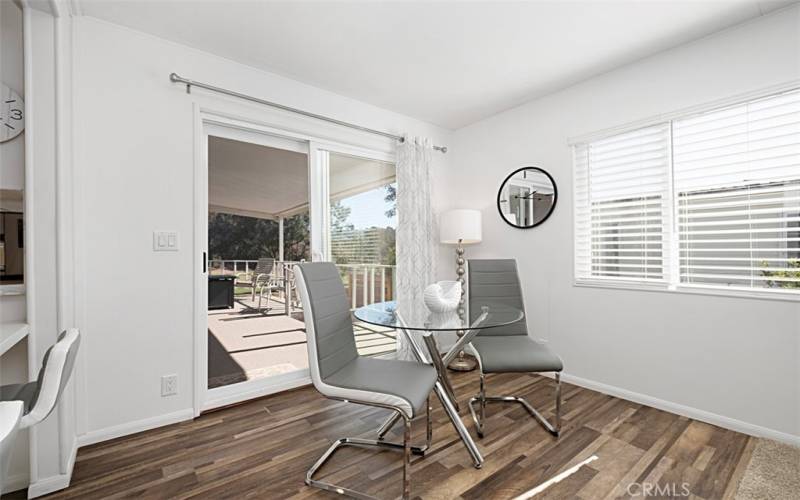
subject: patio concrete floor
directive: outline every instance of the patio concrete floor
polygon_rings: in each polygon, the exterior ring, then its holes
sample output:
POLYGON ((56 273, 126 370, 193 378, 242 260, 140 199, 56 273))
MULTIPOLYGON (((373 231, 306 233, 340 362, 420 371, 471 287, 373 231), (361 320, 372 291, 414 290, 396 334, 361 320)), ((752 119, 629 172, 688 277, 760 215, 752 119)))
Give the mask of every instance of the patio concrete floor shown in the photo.
MULTIPOLYGON (((303 320, 302 310, 295 308, 291 316, 286 316, 283 300, 274 298, 270 302, 271 309, 257 311, 248 296, 238 296, 233 309, 208 310, 208 387, 213 388, 244 381, 287 373, 308 368, 305 326, 303 320)), ((395 351, 395 331, 357 322, 354 325, 357 349, 361 355, 373 356, 391 353, 395 351)))

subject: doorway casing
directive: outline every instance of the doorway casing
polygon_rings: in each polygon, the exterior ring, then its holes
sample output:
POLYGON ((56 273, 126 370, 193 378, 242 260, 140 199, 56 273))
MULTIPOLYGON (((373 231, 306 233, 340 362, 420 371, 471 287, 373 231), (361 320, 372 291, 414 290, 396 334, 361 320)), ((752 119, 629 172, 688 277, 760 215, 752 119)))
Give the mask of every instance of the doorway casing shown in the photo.
POLYGON ((288 118, 285 113, 265 109, 256 114, 259 118, 236 116, 194 103, 194 235, 192 248, 194 269, 193 370, 193 408, 195 417, 207 410, 309 384, 308 369, 264 379, 258 379, 208 390, 207 273, 206 259, 208 250, 208 135, 306 153, 308 158, 310 237, 312 261, 330 260, 329 215, 329 168, 328 153, 332 152, 381 161, 395 162, 395 144, 392 140, 341 127, 335 127, 305 119, 288 118), (271 122, 259 121, 265 117, 271 122))

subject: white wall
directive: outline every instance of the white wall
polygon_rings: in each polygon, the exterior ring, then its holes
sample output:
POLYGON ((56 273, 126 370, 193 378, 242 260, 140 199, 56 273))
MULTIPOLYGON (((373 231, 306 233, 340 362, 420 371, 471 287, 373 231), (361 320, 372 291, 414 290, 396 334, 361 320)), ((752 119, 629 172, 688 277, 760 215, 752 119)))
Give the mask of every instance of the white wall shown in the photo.
MULTIPOLYGON (((22 11, 15 2, 0 2, 0 80, 24 98, 23 54, 22 25, 22 11)), ((0 189, 22 190, 24 185, 24 132, 13 140, 0 144, 0 189)))
MULTIPOLYGON (((78 405, 78 427, 85 443, 186 417, 192 406, 193 342, 193 259, 193 103, 267 122, 278 120, 290 127, 309 120, 196 90, 187 96, 184 87, 168 82, 170 72, 307 110, 383 130, 431 136, 437 144, 449 145, 449 132, 415 120, 145 34, 89 18, 76 19, 74 122, 76 227, 79 296, 78 301, 78 323, 83 335, 83 356, 78 405), (152 230, 178 230, 181 248, 179 252, 153 253, 152 230), (179 394, 165 398, 160 397, 160 376, 177 373, 179 394)), ((437 172, 446 167, 448 156, 435 154, 437 172)))
POLYGON ((448 206, 482 208, 484 220, 484 242, 466 250, 470 257, 516 257, 523 279, 529 323, 533 337, 546 338, 564 360, 569 375, 657 399, 674 408, 680 405, 720 416, 705 416, 734 427, 767 433, 783 439, 800 439, 800 372, 800 304, 795 302, 573 287, 572 164, 568 138, 727 97, 800 79, 800 8, 795 6, 617 70, 495 116, 457 131, 452 149, 454 156, 446 182, 448 206), (539 165, 550 172, 558 183, 559 199, 553 216, 541 226, 530 230, 514 230, 501 220, 496 207, 496 191, 507 174, 522 165, 539 165))
MULTIPOLYGON (((70 200, 71 156, 67 138, 69 134, 64 124, 70 114, 65 97, 70 92, 64 62, 70 59, 69 19, 57 16, 57 3, 37 4, 24 7, 24 17, 26 88, 26 148, 25 205, 26 227, 26 291, 27 321, 32 329, 28 338, 29 356, 28 363, 29 379, 36 379, 45 351, 56 342, 59 332, 74 324, 72 301, 75 289, 71 279, 73 265, 71 256, 72 214, 70 200)), ((75 424, 74 381, 62 392, 58 407, 42 422, 31 428, 31 451, 29 496, 36 497, 68 486, 77 448, 75 424)))
MULTIPOLYGON (((22 10, 15 2, 0 2, 0 80, 24 98, 23 44, 22 27, 22 10)), ((24 186, 25 131, 14 139, 0 144, 0 190, 21 190, 24 186)), ((28 356, 27 341, 23 340, 3 355, 0 359, 0 385, 28 382, 28 356)), ((29 474, 29 449, 28 431, 23 431, 16 440, 8 473, 7 491, 27 486, 29 474)), ((25 295, 7 295, 0 297, 0 322, 18 322, 25 321, 25 295)))

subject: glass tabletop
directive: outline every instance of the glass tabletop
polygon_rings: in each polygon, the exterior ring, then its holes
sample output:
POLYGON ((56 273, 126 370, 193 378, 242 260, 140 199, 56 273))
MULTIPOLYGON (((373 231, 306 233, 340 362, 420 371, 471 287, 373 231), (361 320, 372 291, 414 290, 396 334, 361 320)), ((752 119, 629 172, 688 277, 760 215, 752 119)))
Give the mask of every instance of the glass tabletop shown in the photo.
POLYGON ((438 331, 446 331, 490 328, 512 324, 523 319, 524 315, 522 310, 508 306, 497 304, 473 304, 472 308, 477 308, 473 317, 478 318, 484 311, 487 315, 480 323, 474 326, 470 326, 470 310, 465 311, 464 320, 458 316, 457 312, 437 313, 430 312, 421 300, 410 304, 403 304, 393 301, 382 302, 360 307, 354 310, 353 314, 357 320, 374 325, 411 330, 438 331))

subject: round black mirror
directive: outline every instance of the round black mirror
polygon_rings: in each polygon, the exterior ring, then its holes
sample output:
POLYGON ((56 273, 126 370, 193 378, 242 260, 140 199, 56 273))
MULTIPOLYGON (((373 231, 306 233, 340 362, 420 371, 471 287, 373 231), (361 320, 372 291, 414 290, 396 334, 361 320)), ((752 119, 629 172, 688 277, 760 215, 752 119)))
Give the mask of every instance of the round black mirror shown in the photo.
POLYGON ((551 214, 556 204, 557 198, 557 189, 554 179, 544 170, 537 167, 522 167, 512 173, 505 179, 498 192, 497 203, 498 209, 503 220, 510 225, 517 228, 532 228, 544 222, 551 214))

